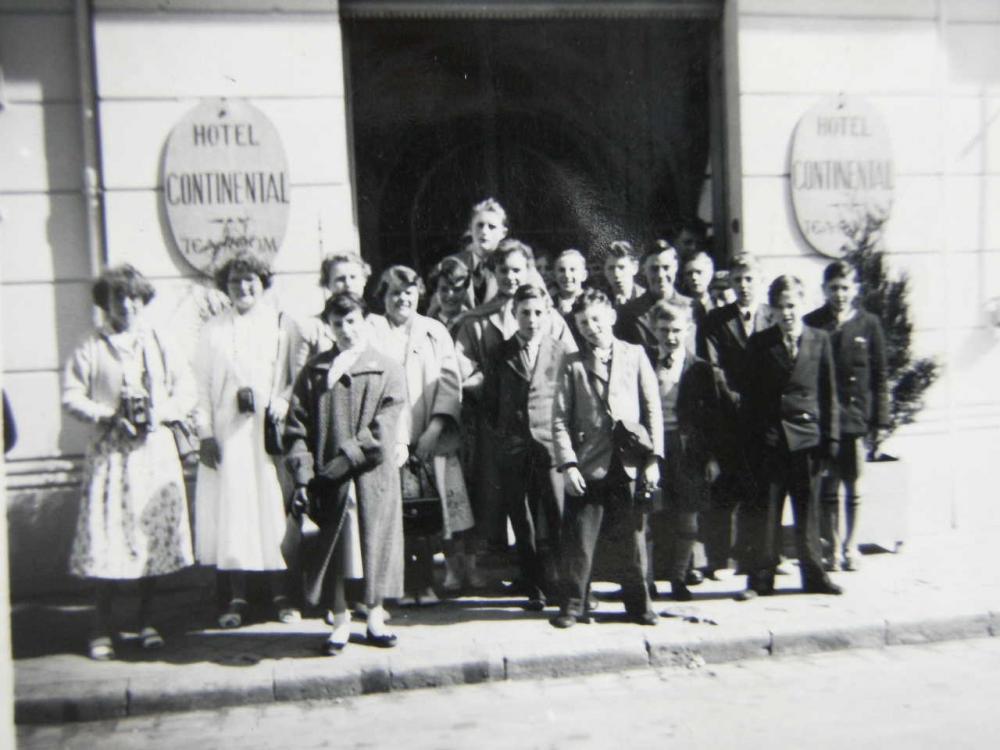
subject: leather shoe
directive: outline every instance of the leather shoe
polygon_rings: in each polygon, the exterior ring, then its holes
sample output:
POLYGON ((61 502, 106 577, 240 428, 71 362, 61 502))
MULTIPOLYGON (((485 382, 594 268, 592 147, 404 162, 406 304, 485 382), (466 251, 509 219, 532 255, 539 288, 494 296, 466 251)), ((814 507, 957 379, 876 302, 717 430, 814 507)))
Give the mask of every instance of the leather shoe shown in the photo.
POLYGON ((651 599, 655 600, 659 597, 659 593, 655 582, 650 582, 648 585, 648 592, 651 599))
POLYGON ((688 601, 692 600, 692 595, 690 591, 683 581, 676 580, 671 582, 671 597, 676 601, 688 601))
POLYGON ((321 651, 322 654, 328 656, 337 656, 344 648, 345 644, 329 639, 324 642, 321 651))
POLYGON ((684 583, 689 586, 693 586, 701 584, 704 580, 704 577, 702 573, 696 569, 689 569, 685 577, 684 583))
POLYGON ((529 599, 527 603, 522 607, 527 611, 539 612, 544 610, 546 602, 544 598, 536 596, 529 599))
POLYGON ((803 585, 803 592, 814 594, 839 595, 843 595, 843 589, 838 585, 825 578, 803 585))
POLYGON ((647 626, 654 626, 658 624, 659 618, 655 611, 650 610, 641 614, 634 616, 634 620, 637 624, 647 626))
POLYGON ((757 591, 751 588, 747 588, 739 592, 735 595, 734 600, 742 602, 755 600, 760 595, 757 591))
POLYGON ((577 617, 569 614, 560 614, 550 619, 550 624, 555 627, 561 629, 567 629, 577 624, 577 617))
POLYGON ((374 635, 369 628, 366 632, 366 642, 370 645, 381 648, 391 648, 396 646, 398 641, 397 635, 392 633, 385 633, 381 635, 374 635))

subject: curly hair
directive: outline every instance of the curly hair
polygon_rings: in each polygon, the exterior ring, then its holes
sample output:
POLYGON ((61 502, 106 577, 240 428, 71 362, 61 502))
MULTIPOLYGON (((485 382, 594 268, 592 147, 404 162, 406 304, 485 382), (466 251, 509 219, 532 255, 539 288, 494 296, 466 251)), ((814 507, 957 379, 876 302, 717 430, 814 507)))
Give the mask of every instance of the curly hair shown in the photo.
POLYGON ((477 215, 484 212, 492 212, 499 216, 504 227, 508 227, 508 220, 506 211, 498 201, 491 197, 489 197, 474 205, 470 215, 469 224, 471 225, 477 215))
POLYGON ((92 298, 95 305, 108 313, 110 300, 115 297, 128 298, 141 298, 144 304, 148 304, 156 294, 153 286, 140 271, 130 264, 127 263, 107 268, 101 275, 92 287, 92 298))
POLYGON ((363 275, 366 281, 371 274, 372 270, 370 265, 357 253, 352 251, 345 251, 326 256, 321 263, 319 283, 321 287, 328 287, 333 269, 337 264, 345 263, 356 264, 362 269, 363 275))
POLYGON ((238 273, 249 272, 258 276, 264 289, 270 288, 272 282, 273 272, 268 263, 249 251, 243 250, 234 255, 215 271, 214 277, 217 288, 224 292, 228 293, 228 282, 230 277, 234 272, 238 273))

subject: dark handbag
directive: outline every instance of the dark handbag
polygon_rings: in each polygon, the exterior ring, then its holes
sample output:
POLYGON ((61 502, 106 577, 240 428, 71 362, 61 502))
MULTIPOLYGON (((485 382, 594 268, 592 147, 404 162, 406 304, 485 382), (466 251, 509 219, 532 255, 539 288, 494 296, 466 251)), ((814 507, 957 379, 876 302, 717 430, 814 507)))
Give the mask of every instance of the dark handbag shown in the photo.
POLYGON ((412 454, 410 458, 400 470, 404 536, 429 536, 441 533, 444 527, 442 503, 431 472, 427 464, 412 454))
POLYGON ((636 509, 645 513, 656 511, 664 510, 663 499, 663 491, 661 487, 650 485, 640 478, 635 482, 635 491, 633 499, 636 509))
POLYGON ((655 452, 648 430, 642 425, 638 423, 620 420, 616 420, 612 429, 612 443, 618 451, 624 464, 640 465, 655 452))
POLYGON ((178 455, 183 463, 191 460, 199 454, 200 446, 200 441, 194 429, 185 421, 178 420, 167 424, 173 436, 176 446, 178 455))
POLYGON ((285 454, 284 433, 284 420, 273 418, 269 412, 265 414, 264 429, 264 445, 266 453, 273 456, 281 456, 285 454))

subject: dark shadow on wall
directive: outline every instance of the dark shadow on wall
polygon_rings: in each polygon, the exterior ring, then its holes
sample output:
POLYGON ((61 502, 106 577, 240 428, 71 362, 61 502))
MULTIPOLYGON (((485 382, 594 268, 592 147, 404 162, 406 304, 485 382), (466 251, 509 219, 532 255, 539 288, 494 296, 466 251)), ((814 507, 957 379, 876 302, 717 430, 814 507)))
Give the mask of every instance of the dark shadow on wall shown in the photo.
POLYGON ((487 196, 495 196, 507 209, 513 235, 550 251, 572 246, 585 250, 621 236, 639 242, 668 233, 675 223, 696 212, 709 148, 708 84, 711 22, 652 19, 567 20, 385 21, 345 20, 343 28, 349 50, 350 102, 362 250, 374 266, 403 261, 424 270, 443 255, 457 250, 473 203, 487 196))

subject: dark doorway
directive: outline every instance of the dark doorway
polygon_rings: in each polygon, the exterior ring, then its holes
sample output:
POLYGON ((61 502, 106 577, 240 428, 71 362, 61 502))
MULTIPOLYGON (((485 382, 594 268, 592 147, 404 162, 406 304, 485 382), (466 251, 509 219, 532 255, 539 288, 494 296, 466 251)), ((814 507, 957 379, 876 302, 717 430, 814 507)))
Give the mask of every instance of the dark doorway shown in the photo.
POLYGON ((620 237, 640 243, 668 234, 680 222, 696 216, 705 185, 710 146, 710 71, 718 20, 653 18, 384 20, 345 17, 343 27, 347 50, 358 216, 363 254, 378 268, 397 261, 425 271, 439 258, 458 250, 472 204, 490 195, 507 208, 512 235, 549 252, 572 247, 588 250, 620 237))

